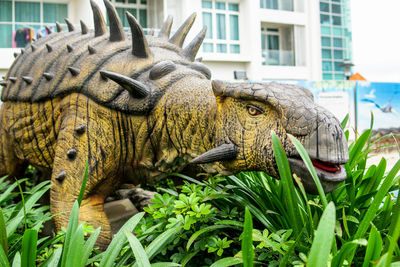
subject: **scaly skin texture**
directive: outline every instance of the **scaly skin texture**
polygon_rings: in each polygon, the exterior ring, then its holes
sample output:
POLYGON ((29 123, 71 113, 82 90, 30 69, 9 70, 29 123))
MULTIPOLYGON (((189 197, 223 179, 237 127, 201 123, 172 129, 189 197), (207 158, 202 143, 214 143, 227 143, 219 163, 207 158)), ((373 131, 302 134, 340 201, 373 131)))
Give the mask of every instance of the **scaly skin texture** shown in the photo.
POLYGON ((95 31, 88 31, 83 27, 81 33, 74 31, 51 34, 30 45, 16 60, 1 84, 3 104, 0 111, 0 175, 8 174, 19 177, 28 163, 42 171, 45 177, 51 179, 50 204, 57 230, 66 225, 71 208, 80 191, 86 163, 89 167, 88 179, 80 211, 80 220, 103 228, 97 242, 104 249, 111 240, 110 226, 103 208, 104 199, 126 181, 135 184, 150 184, 165 177, 168 173, 183 171, 198 164, 208 173, 232 174, 245 170, 260 170, 277 177, 277 169, 273 154, 270 134, 272 129, 278 135, 289 158, 292 171, 300 176, 308 192, 317 192, 314 183, 289 139, 289 133, 301 141, 318 167, 317 172, 324 189, 328 192, 347 177, 342 165, 348 161, 346 141, 338 121, 331 113, 313 103, 312 94, 304 88, 274 83, 228 83, 210 80, 211 72, 205 65, 193 61, 205 35, 204 28, 185 49, 180 48, 194 20, 193 14, 168 41, 172 19, 167 19, 158 37, 144 35, 140 26, 132 16, 127 14, 133 36, 125 36, 119 19, 110 2, 105 0, 110 23, 110 34, 106 34, 105 23, 97 6, 92 2, 95 19, 95 31))

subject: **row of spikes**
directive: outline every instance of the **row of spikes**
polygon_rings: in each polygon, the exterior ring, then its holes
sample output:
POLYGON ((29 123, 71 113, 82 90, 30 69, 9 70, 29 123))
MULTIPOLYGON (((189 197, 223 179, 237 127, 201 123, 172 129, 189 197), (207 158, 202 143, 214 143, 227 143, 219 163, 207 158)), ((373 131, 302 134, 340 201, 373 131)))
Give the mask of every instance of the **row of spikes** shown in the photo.
MULTIPOLYGON (((142 28, 135 18, 128 12, 126 12, 127 19, 131 29, 132 37, 132 54, 141 58, 146 58, 150 56, 150 50, 142 28)), ((196 13, 193 13, 179 28, 174 35, 170 39, 169 37, 172 25, 172 18, 170 15, 164 23, 158 35, 159 38, 167 39, 169 38, 168 42, 176 45, 182 47, 185 39, 196 18, 196 13)), ((125 36, 121 21, 115 8, 108 0, 104 0, 110 25, 110 36, 109 41, 114 42, 125 40, 125 36)), ((205 26, 188 45, 183 51, 183 55, 190 60, 194 61, 196 55, 206 35, 207 27, 205 26)), ((95 37, 103 35, 107 32, 107 26, 99 6, 92 0, 90 1, 93 13, 95 37)), ((88 26, 82 21, 80 21, 82 34, 88 34, 88 26)), ((69 33, 75 30, 75 29, 72 23, 67 19, 65 19, 69 33)), ((62 27, 60 23, 56 22, 57 33, 62 31, 62 27)), ((46 26, 47 33, 51 34, 52 30, 46 26)), ((50 53, 52 51, 51 46, 46 45, 50 53)), ((18 57, 18 53, 14 53, 14 57, 18 57)), ((36 48, 33 44, 32 46, 32 51, 36 48)), ((21 54, 23 54, 24 50, 21 50, 21 54)), ((42 38, 39 33, 39 38, 42 38)))

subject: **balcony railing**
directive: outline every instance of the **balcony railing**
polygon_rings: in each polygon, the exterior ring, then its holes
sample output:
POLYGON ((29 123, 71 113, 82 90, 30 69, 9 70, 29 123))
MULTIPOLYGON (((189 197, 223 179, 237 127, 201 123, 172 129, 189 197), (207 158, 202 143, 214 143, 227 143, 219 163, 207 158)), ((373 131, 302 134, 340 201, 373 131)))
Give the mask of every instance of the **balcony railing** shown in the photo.
POLYGON ((292 51, 278 50, 263 50, 262 53, 262 65, 279 66, 294 66, 294 52, 292 51))
POLYGON ((293 0, 261 0, 260 2, 260 6, 261 8, 279 10, 290 11, 294 11, 293 2, 293 0))

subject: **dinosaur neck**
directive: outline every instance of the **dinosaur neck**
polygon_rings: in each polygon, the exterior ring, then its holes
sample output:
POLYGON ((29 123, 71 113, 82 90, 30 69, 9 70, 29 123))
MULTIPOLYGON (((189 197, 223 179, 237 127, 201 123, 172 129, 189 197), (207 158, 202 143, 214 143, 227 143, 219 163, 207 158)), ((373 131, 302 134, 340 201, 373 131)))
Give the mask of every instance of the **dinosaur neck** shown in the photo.
POLYGON ((153 126, 151 137, 153 145, 157 145, 157 149, 152 149, 152 165, 163 172, 174 171, 180 171, 177 169, 169 169, 182 165, 182 166, 193 158, 212 148, 214 144, 214 125, 216 110, 216 102, 211 88, 210 81, 189 76, 178 81, 166 91, 164 95, 159 101, 149 120, 153 122, 153 126), (186 87, 190 84, 190 89, 186 87))

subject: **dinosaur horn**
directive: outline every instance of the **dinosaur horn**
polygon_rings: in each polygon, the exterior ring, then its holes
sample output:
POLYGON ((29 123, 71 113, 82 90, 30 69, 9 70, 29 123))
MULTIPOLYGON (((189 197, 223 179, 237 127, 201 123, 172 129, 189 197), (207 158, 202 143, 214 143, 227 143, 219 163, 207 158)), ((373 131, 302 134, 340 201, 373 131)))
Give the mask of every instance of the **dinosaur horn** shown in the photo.
POLYGON ((103 35, 107 30, 106 24, 102 13, 99 7, 95 1, 91 0, 90 2, 93 13, 94 24, 95 32, 95 37, 97 37, 103 35))
POLYGON ((176 32, 169 40, 169 42, 174 44, 180 47, 182 47, 183 41, 184 43, 185 38, 193 24, 196 17, 196 13, 194 13, 189 17, 185 20, 185 21, 179 28, 176 32))
POLYGON ((212 88, 215 96, 223 96, 224 94, 225 89, 226 89, 224 85, 224 82, 220 80, 213 80, 212 83, 212 88))
POLYGON ((141 58, 145 58, 149 57, 150 53, 150 50, 148 45, 142 28, 135 18, 134 17, 134 16, 127 11, 126 16, 130 26, 132 35, 132 54, 136 56, 141 58))
POLYGON ((194 164, 201 164, 210 163, 218 161, 222 161, 231 160, 235 159, 238 153, 237 148, 237 146, 233 144, 223 144, 206 152, 195 158, 189 163, 194 164))
POLYGON ((194 61, 196 55, 206 35, 207 30, 207 26, 204 26, 203 28, 189 44, 183 51, 184 56, 192 61, 194 61))
POLYGON ((74 27, 72 23, 67 19, 65 19, 66 25, 67 23, 68 31, 70 32, 74 31, 74 27))
POLYGON ((58 22, 56 22, 56 26, 57 32, 61 32, 62 31, 62 27, 60 23, 58 22))
POLYGON ((147 86, 129 77, 116 73, 109 71, 102 70, 100 73, 103 79, 104 78, 108 78, 112 80, 117 83, 129 92, 132 97, 137 98, 143 98, 149 95, 150 90, 147 87, 147 86))
POLYGON ((161 37, 168 38, 169 38, 170 33, 173 21, 173 17, 169 15, 163 24, 158 35, 158 37, 163 38, 161 37))
POLYGON ((110 41, 112 42, 116 42, 125 40, 125 37, 121 21, 115 8, 111 3, 109 0, 104 0, 104 3, 106 7, 110 28, 110 41))
POLYGON ((88 33, 88 28, 86 24, 81 20, 80 19, 81 31, 81 32, 83 35, 88 33))

